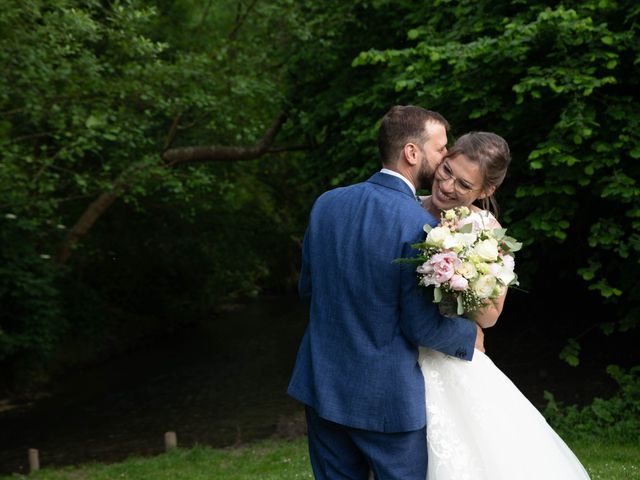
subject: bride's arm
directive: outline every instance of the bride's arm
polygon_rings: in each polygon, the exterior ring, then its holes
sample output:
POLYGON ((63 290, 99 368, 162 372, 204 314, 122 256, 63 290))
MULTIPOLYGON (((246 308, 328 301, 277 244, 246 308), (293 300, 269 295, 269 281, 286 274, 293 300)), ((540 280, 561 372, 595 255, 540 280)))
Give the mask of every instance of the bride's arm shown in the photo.
POLYGON ((505 287, 504 293, 494 300, 489 302, 488 305, 474 313, 472 317, 481 328, 488 328, 494 326, 502 311, 507 291, 505 287))

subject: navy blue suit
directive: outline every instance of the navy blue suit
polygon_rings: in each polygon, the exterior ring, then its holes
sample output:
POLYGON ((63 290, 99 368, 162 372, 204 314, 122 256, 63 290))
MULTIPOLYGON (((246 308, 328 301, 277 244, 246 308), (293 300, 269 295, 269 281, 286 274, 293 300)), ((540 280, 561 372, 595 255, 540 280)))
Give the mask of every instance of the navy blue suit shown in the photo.
MULTIPOLYGON (((393 437, 423 435, 426 422, 424 380, 417 362, 418 346, 425 346, 469 361, 473 355, 476 333, 475 323, 461 318, 447 318, 440 315, 430 293, 418 286, 414 268, 392 262, 398 258, 416 255, 411 245, 424 239, 423 225, 438 223, 416 200, 410 188, 400 178, 377 172, 368 181, 347 187, 334 189, 320 196, 313 207, 303 245, 303 258, 299 289, 302 296, 310 299, 310 320, 301 343, 288 391, 290 395, 308 406, 308 419, 325 421, 325 425, 365 434, 371 448, 349 433, 354 452, 360 452, 375 471, 381 461, 374 458, 393 437)), ((309 437, 315 476, 323 478, 316 454, 322 456, 310 442, 317 443, 315 430, 309 437)), ((360 474, 329 473, 326 467, 325 478, 361 478, 360 474)), ((385 471, 386 478, 410 478, 406 472, 395 474, 385 471)), ((321 444, 338 448, 341 442, 326 439, 321 444)), ((417 461, 420 454, 426 456, 426 445, 423 452, 410 452, 410 457, 417 461)), ((341 458, 340 451, 330 453, 341 458)))

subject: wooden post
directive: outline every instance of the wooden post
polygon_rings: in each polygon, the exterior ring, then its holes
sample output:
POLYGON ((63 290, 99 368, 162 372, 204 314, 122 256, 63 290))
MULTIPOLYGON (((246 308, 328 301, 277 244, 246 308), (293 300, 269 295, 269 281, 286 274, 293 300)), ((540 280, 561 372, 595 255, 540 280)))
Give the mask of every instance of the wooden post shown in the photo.
POLYGON ((39 454, 38 450, 31 447, 28 451, 29 465, 29 469, 30 473, 34 472, 40 469, 39 454))
POLYGON ((164 437, 165 441, 165 450, 168 451, 172 449, 177 447, 177 437, 175 432, 171 431, 165 433, 164 437))

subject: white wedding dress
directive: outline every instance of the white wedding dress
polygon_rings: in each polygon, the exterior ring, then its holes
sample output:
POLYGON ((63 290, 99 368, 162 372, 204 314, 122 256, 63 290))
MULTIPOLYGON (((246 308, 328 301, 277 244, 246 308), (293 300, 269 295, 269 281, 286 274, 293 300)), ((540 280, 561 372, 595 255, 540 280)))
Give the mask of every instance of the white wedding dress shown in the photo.
POLYGON ((472 361, 468 362, 420 347, 419 362, 426 382, 428 465, 427 480, 588 480, 588 474, 574 454, 550 426, 539 412, 507 377, 495 365, 487 355, 476 350, 472 361))

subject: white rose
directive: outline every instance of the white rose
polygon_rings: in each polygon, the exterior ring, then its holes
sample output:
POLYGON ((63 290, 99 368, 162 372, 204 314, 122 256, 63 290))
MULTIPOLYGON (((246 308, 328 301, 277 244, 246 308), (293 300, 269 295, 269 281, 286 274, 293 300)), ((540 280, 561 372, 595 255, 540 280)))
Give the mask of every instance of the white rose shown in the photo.
POLYGON ((505 255, 502 260, 503 260, 500 271, 497 275, 498 278, 503 284, 508 286, 511 282, 515 280, 516 276, 514 272, 514 261, 513 257, 509 255, 505 255))
POLYGON ((443 243, 443 248, 452 250, 458 252, 473 245, 477 239, 477 235, 472 233, 465 234, 459 233, 455 233, 447 237, 446 237, 443 243))
POLYGON ((486 261, 493 261, 497 260, 498 256, 498 243, 495 239, 491 238, 490 239, 484 240, 478 243, 474 248, 474 252, 481 260, 486 261))
POLYGON ((461 266, 457 269, 457 273, 468 279, 472 279, 473 278, 477 275, 477 271, 473 263, 469 262, 463 262, 461 266))
POLYGON ((506 269, 503 269, 499 275, 498 274, 498 278, 503 284, 508 286, 516 277, 514 272, 506 269))
POLYGON ((484 220, 480 214, 475 211, 458 222, 458 229, 467 224, 472 224, 472 231, 475 232, 485 229, 485 224, 484 220))
POLYGON ((461 242, 465 248, 470 247, 477 241, 477 235, 474 233, 468 233, 464 234, 458 234, 461 242))
POLYGON ((513 256, 507 254, 502 256, 503 265, 511 270, 513 270, 515 266, 515 262, 513 256))
POLYGON ((463 245, 461 241, 460 234, 456 233, 445 238, 442 247, 446 249, 452 250, 458 252, 463 249, 463 245))
POLYGON ((489 273, 494 276, 498 276, 501 272, 502 270, 502 266, 498 263, 490 263, 488 267, 489 273))
POLYGON ((427 235, 426 242, 436 246, 442 246, 447 237, 451 236, 450 230, 446 227, 436 227, 431 229, 427 235))
POLYGON ((495 277, 491 275, 482 275, 472 284, 472 288, 475 293, 482 299, 489 298, 494 291, 497 284, 497 281, 495 277))

